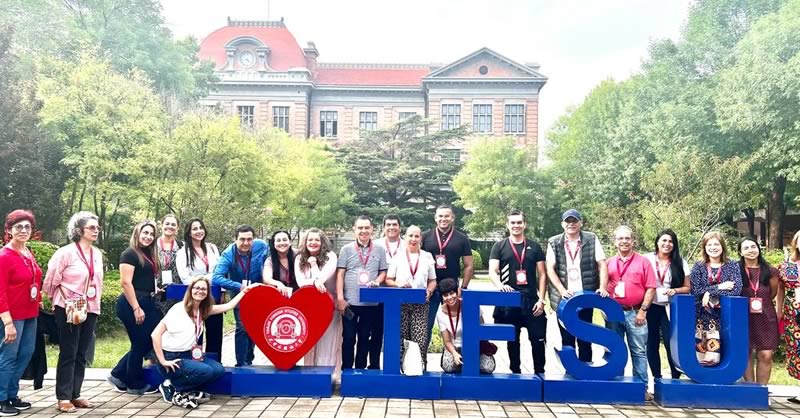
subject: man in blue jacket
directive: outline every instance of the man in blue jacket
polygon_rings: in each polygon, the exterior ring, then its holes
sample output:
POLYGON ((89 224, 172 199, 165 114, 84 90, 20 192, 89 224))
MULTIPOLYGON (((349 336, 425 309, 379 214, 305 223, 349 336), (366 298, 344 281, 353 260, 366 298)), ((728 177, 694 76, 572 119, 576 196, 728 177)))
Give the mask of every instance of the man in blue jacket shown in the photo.
MULTIPOLYGON (((269 252, 269 245, 263 240, 254 238, 255 233, 253 228, 249 225, 242 225, 236 228, 235 242, 227 247, 222 253, 219 261, 215 268, 212 278, 212 284, 220 286, 227 291, 231 293, 231 297, 236 296, 241 289, 254 282, 262 282, 262 272, 265 260, 269 252)), ((247 334, 241 321, 239 307, 238 305, 234 310, 236 324, 235 335, 235 345, 236 367, 251 365, 254 358, 254 344, 247 334)))

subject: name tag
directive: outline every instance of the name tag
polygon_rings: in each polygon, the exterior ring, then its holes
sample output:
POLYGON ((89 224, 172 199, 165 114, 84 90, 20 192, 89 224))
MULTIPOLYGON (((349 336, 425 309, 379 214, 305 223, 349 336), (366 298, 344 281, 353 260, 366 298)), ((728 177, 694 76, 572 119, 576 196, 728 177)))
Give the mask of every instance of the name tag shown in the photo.
POLYGON ((97 293, 96 289, 95 285, 91 286, 87 289, 86 295, 88 299, 93 299, 95 298, 97 293))
POLYGON ((30 288, 30 297, 31 301, 36 301, 38 294, 38 289, 35 284, 32 284, 30 288))
POLYGON ((173 279, 172 272, 171 270, 163 270, 162 272, 161 270, 162 285, 168 285, 173 283, 173 279))
POLYGON ((759 314, 763 313, 763 302, 762 298, 754 297, 753 297, 749 299, 750 313, 759 314))
POLYGON ((435 257, 436 268, 439 269, 444 269, 447 267, 446 264, 446 256, 443 254, 437 254, 435 257))
POLYGON ((669 301, 669 296, 665 293, 670 289, 660 287, 656 289, 656 302, 663 303, 665 303, 669 301))
POLYGON ((615 297, 622 298, 626 297, 625 296, 625 286, 624 282, 618 282, 615 287, 614 292, 615 297))
POLYGON ((518 270, 516 273, 516 281, 518 285, 527 285, 527 275, 525 270, 518 270))
POLYGON ((191 351, 192 358, 193 360, 202 361, 203 359, 203 352, 201 347, 195 344, 192 348, 191 351))
POLYGON ((581 279, 579 270, 576 268, 570 268, 568 271, 568 280, 571 281, 580 281, 580 279, 581 279))
POLYGON ((367 272, 363 272, 363 271, 359 274, 358 278, 359 284, 364 285, 366 285, 370 280, 369 274, 367 272))
POLYGON ((246 287, 250 285, 250 280, 246 279, 242 279, 241 284, 242 287, 246 287))

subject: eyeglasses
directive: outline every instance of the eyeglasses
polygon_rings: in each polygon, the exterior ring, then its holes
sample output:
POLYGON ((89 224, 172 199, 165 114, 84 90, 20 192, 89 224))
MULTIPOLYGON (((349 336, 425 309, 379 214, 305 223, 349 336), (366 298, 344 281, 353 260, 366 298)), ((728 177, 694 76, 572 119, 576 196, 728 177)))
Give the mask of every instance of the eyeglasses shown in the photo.
POLYGON ((208 291, 208 289, 204 287, 193 287, 192 290, 198 292, 203 293, 207 293, 208 291))
POLYGON ((83 228, 94 232, 98 232, 102 230, 102 229, 100 226, 96 225, 90 225, 92 226, 87 226, 83 228))
POLYGON ((16 232, 28 231, 32 231, 32 227, 33 228, 31 224, 17 224, 13 226, 13 230, 16 232))

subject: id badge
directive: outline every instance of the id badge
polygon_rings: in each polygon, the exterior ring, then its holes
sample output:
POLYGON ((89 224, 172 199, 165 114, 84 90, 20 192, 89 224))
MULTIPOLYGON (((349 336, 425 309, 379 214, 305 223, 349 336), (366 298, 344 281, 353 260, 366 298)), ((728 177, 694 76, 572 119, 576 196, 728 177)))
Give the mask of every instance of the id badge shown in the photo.
POLYGON ((246 279, 242 279, 241 284, 242 287, 246 287, 250 285, 250 280, 246 279))
POLYGON ((763 302, 762 298, 754 297, 753 297, 749 299, 750 313, 759 314, 763 313, 763 302))
POLYGON ((579 271, 577 268, 570 268, 568 271, 568 280, 571 281, 578 281, 581 279, 579 271))
POLYGON ((37 299, 38 293, 38 289, 35 284, 32 284, 30 287, 30 300, 32 301, 36 301, 37 299))
POLYGON ((161 271, 162 285, 168 285, 173 283, 172 271, 170 270, 163 270, 165 271, 161 271))
POLYGON ((516 283, 519 285, 527 285, 527 274, 525 270, 518 270, 516 273, 516 283))
POLYGON ((369 274, 366 272, 362 271, 358 276, 359 284, 364 285, 366 285, 370 280, 369 274))
POLYGON ((615 297, 622 298, 626 297, 625 296, 625 286, 624 282, 618 282, 615 287, 614 292, 615 297))
POLYGON ((446 269, 446 256, 443 254, 437 254, 435 260, 436 268, 439 269, 446 269))
POLYGON ((201 361, 203 360, 203 352, 202 348, 198 345, 194 345, 191 350, 192 359, 194 360, 201 361))
POLYGON ((657 288, 656 289, 656 302, 661 303, 665 303, 669 301, 669 297, 666 293, 669 289, 661 287, 657 288))
POLYGON ((89 299, 94 299, 96 296, 97 295, 96 286, 92 285, 87 289, 86 296, 89 299))

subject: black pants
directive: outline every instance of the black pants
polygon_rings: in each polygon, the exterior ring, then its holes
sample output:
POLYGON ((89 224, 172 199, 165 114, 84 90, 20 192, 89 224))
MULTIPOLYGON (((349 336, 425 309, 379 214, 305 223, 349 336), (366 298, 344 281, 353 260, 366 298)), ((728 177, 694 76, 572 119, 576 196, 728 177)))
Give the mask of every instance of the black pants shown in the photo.
POLYGON ((59 355, 56 374, 56 395, 58 400, 72 400, 79 399, 87 362, 87 353, 94 340, 93 336, 95 331, 98 315, 90 312, 83 324, 75 325, 67 324, 65 309, 56 305, 54 311, 55 321, 59 337, 59 355))
MULTIPOLYGON (((591 343, 583 340, 577 339, 578 351, 578 357, 581 362, 592 362, 592 352, 591 343)), ((559 321, 559 327, 562 339, 562 347, 570 346, 574 348, 576 343, 576 338, 565 329, 563 327, 559 321)), ((593 309, 585 309, 578 312, 578 318, 586 322, 592 323, 593 309)))
POLYGON ((663 334, 663 339, 672 378, 676 379, 680 378, 681 373, 675 366, 671 357, 670 338, 670 322, 667 316, 667 312, 668 306, 662 306, 655 303, 651 304, 646 317, 648 329, 647 350, 647 355, 649 366, 654 378, 662 378, 659 349, 663 334))
POLYGON ((355 360, 355 369, 380 369, 380 357, 383 339, 383 306, 355 306, 351 305, 350 308, 354 314, 352 319, 343 318, 342 365, 342 369, 353 369, 355 360), (369 367, 366 366, 369 357, 369 367))
POLYGON ((124 294, 120 295, 117 304, 117 315, 125 327, 132 347, 119 361, 110 374, 122 381, 128 388, 136 390, 144 388, 147 384, 145 380, 142 364, 145 357, 152 349, 151 333, 162 319, 161 313, 155 304, 151 296, 137 292, 137 302, 146 315, 143 324, 136 324, 133 310, 127 301, 124 294))
POLYGON ((507 346, 509 357, 511 373, 521 374, 520 345, 520 334, 523 327, 527 328, 528 338, 531 344, 534 369, 534 373, 544 373, 545 369, 545 348, 547 320, 545 315, 535 316, 532 313, 532 306, 528 307, 528 304, 522 303, 525 308, 515 307, 496 307, 493 315, 496 324, 509 324, 514 326, 515 330, 515 340, 507 342, 507 346))
POLYGON ((219 355, 218 359, 222 359, 221 354, 223 338, 223 314, 209 316, 206 320, 205 323, 206 330, 204 334, 207 339, 205 353, 215 353, 219 355))

